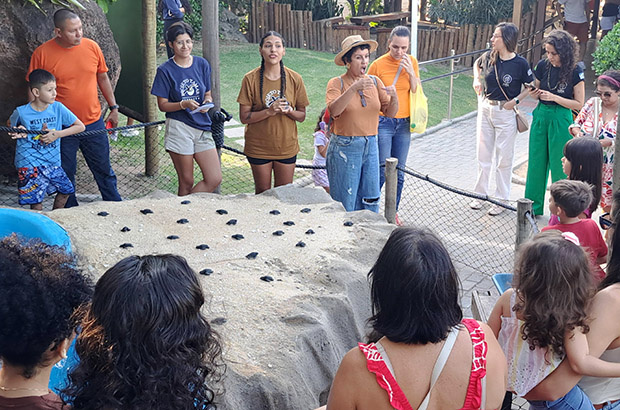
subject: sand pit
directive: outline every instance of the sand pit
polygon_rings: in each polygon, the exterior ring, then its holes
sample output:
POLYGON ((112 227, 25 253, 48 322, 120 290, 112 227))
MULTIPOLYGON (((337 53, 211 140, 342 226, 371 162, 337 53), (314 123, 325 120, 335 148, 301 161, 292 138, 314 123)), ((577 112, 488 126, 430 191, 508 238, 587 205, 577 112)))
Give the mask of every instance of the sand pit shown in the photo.
POLYGON ((208 300, 205 312, 223 338, 228 367, 219 409, 310 409, 324 403, 331 379, 343 354, 362 338, 370 310, 366 275, 393 227, 382 216, 366 211, 348 213, 322 190, 310 188, 282 187, 257 196, 245 195, 224 197, 210 194, 194 195, 181 198, 161 192, 145 198, 118 203, 99 202, 45 214, 66 228, 85 268, 97 278, 108 268, 124 257, 131 255, 174 253, 184 256, 199 275, 208 300), (233 235, 242 235, 243 239, 234 240, 233 235), (152 213, 139 212, 149 209, 152 213))

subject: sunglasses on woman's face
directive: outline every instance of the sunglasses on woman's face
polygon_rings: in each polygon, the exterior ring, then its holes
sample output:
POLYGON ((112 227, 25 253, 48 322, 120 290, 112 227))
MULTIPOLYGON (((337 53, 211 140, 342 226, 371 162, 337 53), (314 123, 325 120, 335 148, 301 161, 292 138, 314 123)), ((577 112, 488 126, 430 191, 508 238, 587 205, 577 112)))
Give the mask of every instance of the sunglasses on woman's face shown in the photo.
POLYGON ((599 97, 610 98, 612 95, 612 93, 607 91, 605 92, 595 91, 595 94, 599 97))
POLYGON ((606 230, 614 226, 613 221, 608 217, 610 217, 610 213, 605 213, 599 216, 599 223, 600 227, 604 230, 606 230))

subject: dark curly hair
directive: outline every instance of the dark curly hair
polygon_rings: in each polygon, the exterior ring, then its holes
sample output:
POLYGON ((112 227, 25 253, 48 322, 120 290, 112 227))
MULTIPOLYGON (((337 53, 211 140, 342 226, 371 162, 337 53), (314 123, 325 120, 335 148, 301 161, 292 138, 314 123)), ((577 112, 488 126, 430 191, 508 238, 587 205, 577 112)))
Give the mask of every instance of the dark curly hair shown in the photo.
POLYGON ((0 357, 6 363, 21 369, 23 377, 30 378, 37 374, 38 366, 48 366, 50 346, 56 347, 63 341, 71 336, 77 327, 78 316, 74 314, 81 305, 89 301, 92 294, 92 281, 76 268, 75 260, 60 247, 47 245, 39 241, 22 241, 15 234, 0 241, 0 318, 0 357))
MULTIPOLYGON (((544 40, 544 44, 548 44, 554 47, 560 58, 561 63, 558 81, 558 84, 565 83, 569 86, 571 84, 572 74, 578 60, 578 51, 579 49, 577 43, 571 34, 563 30, 552 30, 544 40)), ((551 64, 545 57, 547 66, 551 64)))
POLYGON ((426 229, 409 227, 397 229, 393 231, 368 275, 371 282, 372 316, 369 321, 374 331, 368 338, 374 342, 378 335, 383 335, 393 342, 412 344, 438 343, 446 338, 451 328, 459 324, 462 318, 462 311, 459 303, 460 283, 456 270, 446 249, 438 237, 426 229))
POLYGON ((522 246, 515 270, 513 285, 518 295, 513 310, 520 313, 524 321, 521 330, 522 338, 529 343, 530 349, 550 347, 555 354, 560 356, 564 354, 564 338, 567 332, 581 326, 587 334, 589 330, 586 311, 594 291, 588 256, 583 248, 564 238, 558 230, 550 230, 539 234, 522 246))
POLYGON ((204 296, 196 275, 183 257, 168 255, 135 256, 127 257, 108 270, 97 283, 92 303, 88 308, 75 346, 81 361, 69 375, 70 385, 62 392, 63 398, 73 404, 73 408, 94 410, 103 409, 151 410, 156 409, 214 409, 215 391, 209 386, 219 380, 223 370, 219 338, 201 312, 204 296))

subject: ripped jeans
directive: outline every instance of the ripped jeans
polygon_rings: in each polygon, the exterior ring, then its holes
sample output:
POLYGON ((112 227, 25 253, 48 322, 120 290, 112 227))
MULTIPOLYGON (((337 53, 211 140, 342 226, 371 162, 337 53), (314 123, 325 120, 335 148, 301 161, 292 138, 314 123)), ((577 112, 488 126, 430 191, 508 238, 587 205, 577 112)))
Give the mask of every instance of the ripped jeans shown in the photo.
POLYGON ((333 199, 342 203, 346 210, 350 211, 366 209, 378 213, 380 192, 379 181, 379 165, 377 136, 365 136, 351 137, 332 134, 326 156, 326 165, 330 188, 330 193, 333 199))

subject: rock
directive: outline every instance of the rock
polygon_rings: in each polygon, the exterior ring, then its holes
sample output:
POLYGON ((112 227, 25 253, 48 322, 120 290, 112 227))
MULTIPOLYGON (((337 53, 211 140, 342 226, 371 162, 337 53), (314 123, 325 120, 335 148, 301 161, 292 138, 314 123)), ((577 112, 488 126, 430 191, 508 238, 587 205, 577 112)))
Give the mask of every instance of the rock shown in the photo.
MULTIPOLYGON (((0 50, 2 50, 2 63, 0 67, 0 88, 2 95, 0 102, 0 122, 4 125, 16 106, 27 103, 27 84, 25 78, 31 55, 35 48, 53 37, 53 24, 52 17, 54 13, 60 6, 51 4, 49 1, 37 2, 43 11, 39 11, 28 2, 18 1, 3 1, 0 10, 0 24, 2 31, 0 38, 0 50)), ((118 80, 121 68, 119 50, 115 42, 104 13, 95 1, 83 1, 84 10, 75 10, 83 21, 84 36, 95 40, 101 47, 109 69, 109 75, 114 88, 118 80)), ((7 138, 0 138, 0 174, 16 173, 13 166, 14 140, 7 138)))
POLYGON ((246 37, 240 32, 240 28, 239 17, 227 9, 223 8, 220 8, 219 15, 219 30, 220 38, 224 40, 234 41, 238 42, 247 43, 248 41, 246 37))

